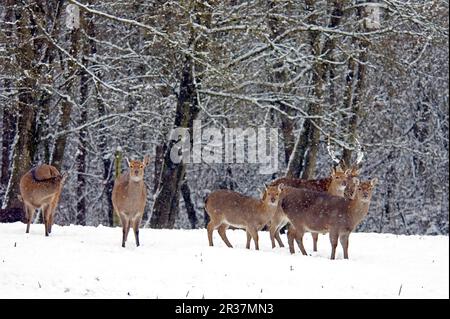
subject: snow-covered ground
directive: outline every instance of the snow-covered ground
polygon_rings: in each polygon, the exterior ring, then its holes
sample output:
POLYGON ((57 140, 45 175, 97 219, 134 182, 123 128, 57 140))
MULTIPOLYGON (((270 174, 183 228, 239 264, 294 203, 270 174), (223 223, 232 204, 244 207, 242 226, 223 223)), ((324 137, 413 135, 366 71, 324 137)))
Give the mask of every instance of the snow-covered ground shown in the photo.
MULTIPOLYGON (((270 298, 449 298, 449 238, 445 236, 399 236, 387 234, 355 233, 350 236, 350 260, 343 260, 341 247, 335 261, 329 260, 330 248, 328 237, 319 236, 319 251, 310 256, 290 255, 287 248, 271 249, 268 232, 260 232, 260 251, 245 249, 245 232, 240 230, 228 230, 227 235, 236 248, 228 249, 215 231, 214 235, 215 247, 208 247, 206 230, 165 230, 141 229, 141 247, 135 248, 134 237, 131 232, 125 249, 121 247, 121 228, 72 226, 62 227, 55 225, 50 237, 44 237, 44 225, 31 225, 30 234, 25 234, 25 225, 21 223, 9 224, 0 224, 0 298, 270 298)), ((312 253, 311 236, 305 235, 305 248, 312 253)), ((286 244, 286 237, 281 236, 286 244)))

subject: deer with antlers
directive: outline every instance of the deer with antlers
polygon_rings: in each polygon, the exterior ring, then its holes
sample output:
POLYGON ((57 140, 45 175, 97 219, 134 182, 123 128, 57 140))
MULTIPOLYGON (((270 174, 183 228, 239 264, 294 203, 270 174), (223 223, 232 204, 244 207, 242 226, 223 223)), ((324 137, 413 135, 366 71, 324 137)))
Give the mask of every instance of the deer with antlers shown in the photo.
POLYGON ((291 225, 288 231, 288 241, 290 252, 294 254, 294 239, 296 240, 303 255, 307 255, 306 251, 303 245, 303 234, 308 231, 315 233, 329 233, 332 248, 331 259, 335 259, 337 243, 339 239, 343 248, 344 254, 344 258, 348 260, 348 255, 349 235, 364 218, 368 212, 374 187, 377 182, 377 178, 360 183, 357 178, 353 182, 355 187, 353 198, 345 198, 331 195, 324 192, 318 192, 303 188, 304 189, 281 186, 283 194, 279 204, 282 212, 291 225))
MULTIPOLYGON (((330 177, 314 180, 295 179, 282 177, 276 180, 271 183, 270 186, 282 185, 297 188, 305 188, 319 192, 327 192, 333 195, 343 197, 348 184, 350 170, 344 171, 338 166, 337 168, 333 168, 330 177)), ((269 231, 273 249, 275 246, 275 238, 280 247, 284 247, 278 231, 288 223, 285 215, 278 209, 270 222, 269 231)), ((317 245, 318 235, 313 232, 314 251, 317 251, 317 245)))
MULTIPOLYGON (((348 166, 341 160, 340 162, 337 158, 334 151, 331 147, 330 142, 329 138, 327 148, 329 154, 333 161, 333 162, 338 163, 339 167, 344 167, 348 177, 347 186, 344 192, 335 192, 332 188, 327 192, 328 194, 351 200, 354 200, 357 191, 359 186, 359 181, 358 177, 360 172, 359 170, 359 166, 361 162, 364 155, 361 149, 361 146, 358 140, 356 140, 356 161, 352 165, 348 166)), ((303 234, 300 230, 298 233, 293 224, 291 224, 288 231, 288 239, 293 240, 294 237, 302 252, 305 253, 302 242, 302 238, 303 234)), ((325 234, 327 231, 317 232, 310 230, 313 240, 314 251, 317 251, 317 242, 319 233, 325 234)), ((290 246, 290 250, 293 251, 293 247, 290 246)), ((361 185, 365 185, 364 183, 361 185)))
MULTIPOLYGON (((332 168, 332 171, 329 177, 315 180, 310 180, 290 178, 283 177, 274 181, 269 185, 278 185, 283 184, 286 186, 297 188, 304 188, 319 192, 327 192, 328 194, 340 197, 350 198, 354 195, 352 190, 355 189, 354 180, 359 174, 358 166, 361 161, 363 156, 359 142, 357 140, 357 159, 351 168, 342 169, 343 164, 337 157, 334 150, 331 148, 330 137, 328 137, 327 150, 333 162, 337 164, 336 168, 332 168)), ((275 247, 275 243, 274 239, 276 239, 280 247, 284 247, 278 231, 288 223, 286 216, 278 210, 271 221, 269 229, 273 249, 275 247)), ((311 233, 313 240, 313 251, 317 251, 318 233, 313 232, 311 233)))

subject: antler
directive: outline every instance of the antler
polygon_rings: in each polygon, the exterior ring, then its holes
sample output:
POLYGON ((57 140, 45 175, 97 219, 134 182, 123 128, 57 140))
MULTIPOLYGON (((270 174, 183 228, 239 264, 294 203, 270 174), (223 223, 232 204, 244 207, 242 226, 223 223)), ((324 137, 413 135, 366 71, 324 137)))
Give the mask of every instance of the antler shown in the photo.
POLYGON ((327 150, 330 156, 333 161, 334 162, 338 164, 340 163, 340 162, 336 155, 335 154, 334 150, 332 150, 331 146, 331 142, 330 135, 328 135, 328 137, 327 150))

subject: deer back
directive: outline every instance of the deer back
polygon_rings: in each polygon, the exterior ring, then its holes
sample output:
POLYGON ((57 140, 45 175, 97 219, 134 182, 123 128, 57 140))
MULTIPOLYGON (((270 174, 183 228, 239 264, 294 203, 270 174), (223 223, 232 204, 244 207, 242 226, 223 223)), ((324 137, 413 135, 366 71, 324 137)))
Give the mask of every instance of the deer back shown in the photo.
POLYGON ((317 192, 309 189, 288 187, 284 191, 280 203, 280 208, 295 228, 319 232, 326 232, 334 227, 343 228, 349 230, 353 229, 350 209, 351 207, 351 200, 342 197, 334 196, 324 192, 317 192))
POLYGON ((32 169, 22 176, 19 187, 20 187, 21 196, 24 201, 36 207, 39 207, 44 204, 49 204, 53 198, 61 192, 64 181, 65 181, 66 175, 61 175, 55 167, 43 164, 32 169))
POLYGON ((262 200, 247 196, 241 194, 230 190, 218 190, 211 193, 207 198, 205 208, 210 217, 219 220, 223 220, 233 225, 245 226, 254 219, 258 217, 259 212, 262 207, 262 200))
POLYGON ((61 177, 61 175, 57 169, 53 166, 51 165, 43 164, 32 169, 31 172, 34 180, 37 181, 43 181, 61 177))
POLYGON ((314 180, 309 180, 293 178, 282 177, 277 179, 270 183, 270 186, 277 186, 281 184, 291 187, 296 188, 305 188, 310 189, 316 191, 327 191, 331 182, 331 178, 330 177, 314 180))

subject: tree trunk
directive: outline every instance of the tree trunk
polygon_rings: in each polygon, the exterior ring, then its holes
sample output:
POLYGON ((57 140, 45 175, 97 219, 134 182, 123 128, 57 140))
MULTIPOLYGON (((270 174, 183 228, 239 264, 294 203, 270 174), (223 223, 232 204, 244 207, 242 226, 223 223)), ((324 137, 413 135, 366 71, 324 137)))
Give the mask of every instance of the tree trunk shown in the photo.
MULTIPOLYGON (((2 129, 2 156, 1 169, 0 184, 7 186, 9 178, 10 168, 10 148, 13 143, 16 132, 14 110, 11 106, 3 106, 2 129)), ((10 43, 13 38, 13 32, 12 27, 14 19, 14 12, 12 8, 13 0, 7 0, 6 5, 7 7, 4 18, 6 23, 5 30, 5 37, 10 40, 5 43, 7 52, 12 52, 13 48, 10 43)), ((13 84, 11 80, 7 79, 4 82, 4 89, 6 93, 9 93, 13 84)))
MULTIPOLYGON (((291 177, 300 177, 306 179, 310 179, 314 178, 321 133, 319 129, 321 125, 321 121, 320 117, 323 113, 323 107, 324 87, 328 72, 333 75, 333 65, 322 61, 319 57, 324 57, 323 60, 332 60, 333 52, 335 48, 335 38, 332 36, 328 37, 321 49, 321 35, 320 31, 309 31, 309 37, 312 50, 312 54, 316 57, 312 70, 313 74, 312 78, 314 102, 310 102, 308 109, 308 116, 318 116, 313 119, 305 119, 301 135, 298 139, 294 147, 293 154, 289 162, 286 176, 291 177)), ((328 27, 334 29, 340 24, 343 12, 344 1, 336 0, 332 1, 333 7, 328 27)), ((310 11, 314 11, 316 0, 308 0, 306 3, 310 11)), ((314 25, 318 17, 312 13, 308 19, 308 23, 314 25)))
MULTIPOLYGON (((173 163, 170 158, 170 152, 176 141, 170 141, 167 145, 162 168, 160 182, 156 197, 150 222, 151 228, 173 228, 178 212, 179 202, 179 193, 182 180, 183 182, 185 171, 185 165, 183 162, 177 163, 173 163)), ((185 127, 190 129, 192 135, 193 122, 199 111, 196 90, 193 77, 193 63, 191 57, 186 57, 180 85, 180 92, 178 97, 176 114, 174 127, 185 127)))
MULTIPOLYGON (((289 160, 294 149, 295 144, 294 129, 294 124, 292 120, 285 115, 283 114, 279 117, 281 117, 281 130, 283 138, 284 146, 285 165, 288 166, 289 164, 289 160)), ((284 104, 280 106, 280 109, 284 112, 288 113, 290 111, 289 110, 284 104)))
MULTIPOLYGON (((312 103, 310 115, 322 115, 323 111, 323 102, 325 81, 326 81, 328 74, 332 75, 334 66, 331 63, 316 61, 313 67, 313 72, 314 93, 316 102, 312 103)), ((321 126, 321 120, 316 118, 313 122, 317 125, 310 125, 309 149, 305 161, 305 165, 302 178, 307 179, 313 179, 318 155, 318 149, 321 133, 319 129, 315 126, 321 126)), ((322 55, 327 60, 333 60, 333 54, 335 47, 335 36, 332 35, 327 38, 321 50, 320 45, 320 32, 310 32, 311 45, 313 49, 313 53, 318 60, 322 55)), ((328 26, 330 29, 334 29, 339 26, 343 15, 343 8, 346 1, 338 0, 333 0, 330 19, 328 26)), ((316 24, 315 17, 311 16, 310 24, 316 24)), ((310 1, 313 6, 315 1, 310 1)))
MULTIPOLYGON (((81 129, 79 133, 79 141, 77 153, 76 158, 76 169, 78 173, 77 178, 77 188, 76 192, 77 196, 77 215, 76 220, 78 225, 86 225, 86 200, 85 196, 86 186, 86 148, 87 144, 86 137, 86 129, 81 129)), ((81 76, 80 99, 81 110, 80 119, 80 123, 86 123, 87 119, 87 108, 86 104, 88 92, 87 75, 84 71, 81 76)))
POLYGON ((299 178, 301 173, 303 169, 303 162, 308 143, 308 139, 310 134, 310 128, 311 124, 309 120, 305 118, 303 125, 301 133, 297 139, 293 149, 288 163, 287 170, 285 176, 289 178, 299 178))
MULTIPOLYGON (((332 63, 325 63, 324 79, 325 83, 329 83, 329 89, 328 102, 331 107, 330 112, 334 112, 338 105, 337 100, 335 80, 336 74, 336 66, 332 63)), ((329 25, 329 29, 336 29, 340 25, 344 13, 343 9, 347 4, 349 0, 329 0, 332 4, 331 15, 329 25)), ((336 36, 329 36, 326 41, 322 52, 326 54, 326 58, 331 61, 335 61, 335 56, 334 56, 336 44, 336 36)))
POLYGON ((164 143, 156 146, 155 156, 154 163, 154 182, 153 193, 156 193, 158 189, 160 184, 160 180, 164 159, 164 155, 166 151, 166 146, 164 143))
MULTIPOLYGON (((86 167, 87 129, 83 127, 79 132, 79 140, 76 161, 76 166, 78 174, 77 179, 77 216, 76 220, 79 225, 86 225, 86 167)), ((88 73, 84 70, 81 70, 80 83, 80 116, 79 125, 86 123, 88 119, 89 77, 88 73)), ((83 51, 82 64, 86 67, 88 67, 88 56, 93 56, 96 52, 95 41, 84 38, 82 50, 83 51)), ((93 17, 91 13, 85 12, 81 18, 83 28, 88 36, 92 38, 95 36, 94 30, 93 17)))
MULTIPOLYGON (((286 176, 291 177, 301 177, 305 179, 310 179, 314 177, 315 166, 317 160, 318 148, 320 137, 320 132, 319 128, 321 124, 320 116, 322 115, 323 82, 324 64, 319 58, 322 53, 321 46, 321 35, 320 31, 309 31, 309 37, 313 56, 317 57, 312 69, 313 74, 312 79, 314 101, 309 103, 307 115, 312 116, 319 116, 313 119, 308 118, 304 120, 303 129, 301 135, 298 139, 294 148, 293 153, 289 162, 286 176)), ((306 1, 308 11, 315 11, 315 0, 306 1)), ((310 14, 308 21, 309 24, 316 24, 317 14, 310 14)))
MULTIPOLYGON (((175 222, 178 215, 179 207, 180 188, 185 176, 186 165, 182 162, 176 164, 171 161, 170 156, 170 152, 176 141, 170 141, 166 145, 159 186, 153 207, 152 215, 150 221, 150 226, 154 228, 173 228, 175 222)), ((182 70, 174 126, 188 128, 192 139, 193 134, 193 123, 199 112, 197 96, 197 90, 201 85, 201 74, 203 66, 194 64, 194 61, 190 55, 185 55, 182 70), (194 67, 197 75, 194 80, 194 67)), ((208 2, 190 1, 189 4, 190 9, 187 13, 190 17, 194 16, 195 23, 209 27, 211 23, 212 7, 208 2)), ((206 51, 207 45, 207 39, 205 35, 197 34, 196 28, 191 27, 189 44, 194 53, 206 51)))
MULTIPOLYGON (((112 192, 114 183, 113 174, 113 162, 111 159, 112 154, 108 151, 107 146, 107 137, 105 134, 101 134, 99 138, 100 140, 98 146, 102 157, 103 171, 103 180, 104 188, 103 193, 106 197, 107 203, 107 217, 109 226, 115 226, 114 221, 114 213, 112 203, 112 192)), ((100 88, 96 86, 96 100, 98 115, 100 117, 106 115, 106 108, 103 102, 99 92, 100 88)), ((100 122, 99 127, 99 131, 104 131, 104 124, 100 122)))
MULTIPOLYGON (((122 164, 122 159, 123 155, 121 150, 117 149, 115 153, 114 160, 114 167, 115 175, 114 173, 115 179, 116 179, 120 177, 122 169, 121 170, 122 164)), ((117 227, 115 226, 120 226, 120 222, 119 217, 112 209, 112 226, 117 227)), ((111 206, 112 204, 112 197, 111 198, 111 206)), ((112 195, 112 191, 111 194, 112 195)))
MULTIPOLYGON (((15 120, 14 115, 10 107, 3 107, 2 140, 2 153, 1 172, 0 183, 3 185, 7 185, 9 179, 10 161, 10 148, 13 144, 15 133, 16 135, 15 120)), ((7 88, 9 84, 5 84, 5 88, 7 88)))
MULTIPOLYGON (((38 100, 38 116, 37 133, 35 137, 36 144, 42 143, 44 155, 44 163, 50 163, 51 159, 50 140, 46 139, 40 142, 40 136, 47 136, 49 132, 50 107, 53 98, 54 98, 52 93, 43 89, 38 100)), ((46 11, 44 11, 44 6, 41 6, 41 10, 37 12, 35 10, 34 13, 40 22, 46 21, 43 25, 43 27, 50 25, 52 26, 50 33, 51 38, 57 38, 60 32, 60 24, 63 5, 64 0, 47 2, 46 11)), ((53 44, 52 42, 43 37, 38 41, 38 48, 43 52, 41 65, 46 66, 45 69, 39 69, 40 74, 46 72, 46 82, 53 83, 53 72, 55 68, 55 57, 58 50, 53 44)))
POLYGON ((185 205, 185 206, 191 226, 192 229, 195 229, 198 221, 196 214, 195 208, 191 198, 191 192, 186 180, 182 183, 181 187, 181 191, 185 205))
MULTIPOLYGON (((66 100, 68 99, 63 99, 62 104, 62 108, 60 116, 59 133, 63 133, 57 137, 55 143, 52 156, 52 165, 56 167, 59 170, 61 170, 65 150, 67 135, 67 130, 69 126, 71 116, 72 108, 72 101, 66 100)), ((73 96, 72 91, 73 79, 76 72, 78 68, 76 63, 69 59, 67 68, 66 79, 66 91, 69 96, 73 96)), ((79 28, 74 28, 70 33, 70 39, 71 47, 69 52, 71 56, 76 59, 79 49, 79 39, 80 35, 79 28)))
POLYGON ((15 9, 15 14, 16 18, 18 46, 16 59, 23 75, 18 81, 17 85, 18 89, 18 99, 16 108, 17 120, 17 129, 13 151, 12 168, 11 174, 2 207, 7 214, 9 209, 17 212, 13 219, 17 220, 21 220, 23 216, 22 204, 16 195, 20 194, 19 184, 21 176, 27 172, 31 167, 35 149, 35 145, 33 145, 33 136, 36 120, 36 77, 34 63, 36 53, 33 46, 31 21, 29 12, 23 8, 21 4, 16 4, 15 9))
MULTIPOLYGON (((106 198, 107 206, 107 220, 109 226, 119 226, 120 223, 113 210, 112 199, 112 192, 114 184, 114 169, 113 171, 114 160, 111 159, 113 156, 108 148, 107 134, 103 133, 99 137, 99 143, 98 145, 101 155, 103 167, 103 186, 104 184, 103 194, 106 198)), ((97 85, 95 87, 95 99, 97 106, 98 117, 102 117, 108 114, 102 95, 101 86, 97 85)), ((86 16, 90 17, 90 23, 88 28, 89 34, 93 40, 96 36, 96 31, 92 15, 85 12, 86 16)), ((89 39, 91 55, 95 55, 97 51, 96 41, 90 40, 89 39)), ((105 125, 102 121, 99 125, 99 132, 105 132, 105 125)), ((101 78, 102 74, 98 71, 95 73, 98 78, 101 78)), ((92 0, 87 3, 91 4, 92 0)), ((120 164, 118 169, 121 169, 120 164)), ((115 159, 116 154, 114 154, 115 159)))
MULTIPOLYGON (((278 103, 278 106, 282 112, 286 113, 287 115, 280 113, 281 127, 281 131, 283 138, 285 160, 285 164, 288 165, 290 157, 295 145, 295 138, 293 133, 294 127, 294 122, 288 116, 290 112, 289 108, 284 103, 278 103)), ((268 19, 268 23, 271 33, 271 39, 273 40, 286 31, 283 23, 278 16, 274 15, 275 13, 281 16, 285 8, 281 6, 281 2, 271 0, 269 3, 269 9, 272 14, 268 19)), ((278 84, 285 83, 287 80, 287 76, 283 61, 274 64, 272 68, 274 71, 272 75, 272 81, 278 84)), ((281 93, 287 93, 291 89, 288 87, 284 87, 280 89, 281 93)))
MULTIPOLYGON (((360 52, 358 58, 358 62, 351 58, 349 61, 349 74, 347 80, 347 84, 346 95, 344 101, 347 107, 351 108, 352 112, 352 116, 350 117, 347 130, 348 134, 348 141, 350 145, 355 145, 357 136, 357 128, 359 120, 361 116, 363 104, 362 103, 362 97, 364 93, 365 87, 366 64, 368 59, 369 44, 370 43, 363 39, 359 42, 359 48, 360 52), (356 71, 356 77, 354 80, 353 78, 356 71), (355 80, 357 84, 353 84, 355 80)), ((353 150, 345 148, 343 152, 342 161, 344 163, 344 167, 352 167, 352 156, 353 150)), ((360 22, 365 17, 364 8, 358 8, 358 15, 360 22)))

